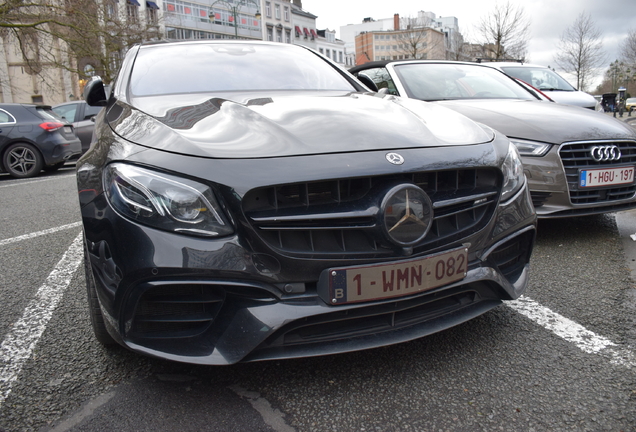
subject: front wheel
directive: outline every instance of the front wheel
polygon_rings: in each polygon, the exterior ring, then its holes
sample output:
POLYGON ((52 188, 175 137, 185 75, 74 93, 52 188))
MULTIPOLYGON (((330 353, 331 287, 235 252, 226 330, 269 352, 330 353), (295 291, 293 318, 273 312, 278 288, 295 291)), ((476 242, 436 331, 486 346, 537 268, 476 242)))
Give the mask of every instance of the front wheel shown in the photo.
POLYGON ((4 154, 3 163, 6 170, 12 177, 19 178, 24 178, 33 177, 39 174, 43 167, 44 162, 42 157, 38 150, 33 145, 26 143, 16 143, 9 146, 4 154))
POLYGON ((112 345, 116 343, 112 336, 108 333, 101 310, 97 296, 96 287, 90 264, 87 247, 84 244, 84 262, 86 283, 88 298, 89 310, 91 323, 95 337, 102 344, 106 346, 112 345))

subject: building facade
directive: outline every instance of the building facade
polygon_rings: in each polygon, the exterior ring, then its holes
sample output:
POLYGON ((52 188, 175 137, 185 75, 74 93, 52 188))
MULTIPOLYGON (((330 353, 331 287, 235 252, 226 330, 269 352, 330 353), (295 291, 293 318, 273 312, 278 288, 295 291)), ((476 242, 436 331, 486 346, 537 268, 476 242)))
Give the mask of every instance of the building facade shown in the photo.
POLYGON ((182 40, 221 39, 243 39, 262 40, 261 18, 257 15, 260 11, 260 3, 253 0, 203 0, 199 1, 163 0, 163 19, 165 27, 165 35, 167 39, 182 40))
POLYGON ((291 44, 293 40, 292 37, 293 33, 292 14, 291 10, 292 5, 290 0, 261 0, 262 39, 266 41, 271 41, 291 44))

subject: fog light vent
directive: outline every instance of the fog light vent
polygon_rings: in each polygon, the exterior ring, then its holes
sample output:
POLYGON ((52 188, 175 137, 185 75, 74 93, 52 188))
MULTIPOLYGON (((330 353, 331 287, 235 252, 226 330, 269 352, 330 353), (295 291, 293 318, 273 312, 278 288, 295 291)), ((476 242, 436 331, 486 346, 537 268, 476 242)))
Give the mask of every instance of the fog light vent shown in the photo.
POLYGON ((151 338, 176 338, 193 337, 205 331, 213 322, 224 301, 224 296, 209 287, 198 285, 179 285, 175 284, 152 288, 145 292, 138 303, 131 331, 132 336, 151 338))

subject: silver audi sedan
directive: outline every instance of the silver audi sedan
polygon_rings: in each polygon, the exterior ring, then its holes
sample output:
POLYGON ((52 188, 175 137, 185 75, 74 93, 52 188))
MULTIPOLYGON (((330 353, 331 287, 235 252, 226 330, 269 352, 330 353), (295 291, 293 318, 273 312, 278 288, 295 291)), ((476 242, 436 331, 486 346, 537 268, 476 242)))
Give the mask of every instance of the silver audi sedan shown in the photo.
POLYGON ((634 179, 636 160, 636 129, 605 114, 588 109, 545 101, 526 87, 497 69, 474 63, 439 61, 406 60, 402 61, 374 61, 355 67, 349 70, 368 85, 375 85, 381 92, 431 102, 444 106, 497 130, 508 136, 520 152, 532 198, 538 217, 545 218, 577 216, 611 212, 636 208, 636 183, 634 179))

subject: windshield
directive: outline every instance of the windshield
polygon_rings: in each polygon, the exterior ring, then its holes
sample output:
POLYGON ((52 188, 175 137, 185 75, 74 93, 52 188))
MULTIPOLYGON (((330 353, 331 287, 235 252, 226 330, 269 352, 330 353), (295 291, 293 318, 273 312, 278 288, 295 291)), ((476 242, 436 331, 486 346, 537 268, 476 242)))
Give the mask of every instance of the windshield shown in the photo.
POLYGON ((138 51, 131 77, 130 88, 133 95, 137 96, 234 91, 293 90, 319 90, 356 91, 352 84, 332 66, 317 55, 297 46, 281 44, 280 45, 228 43, 193 43, 185 44, 145 46, 138 51))
POLYGON ((531 67, 525 66, 521 67, 511 66, 507 66, 501 68, 505 73, 521 80, 543 91, 576 91, 576 89, 555 72, 550 69, 541 67, 531 67))
POLYGON ((409 97, 427 101, 465 99, 520 99, 537 100, 530 93, 513 80, 497 70, 476 65, 426 63, 401 64, 395 67, 396 72, 405 88, 409 97))

